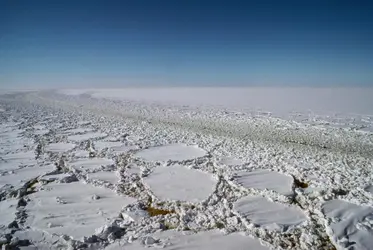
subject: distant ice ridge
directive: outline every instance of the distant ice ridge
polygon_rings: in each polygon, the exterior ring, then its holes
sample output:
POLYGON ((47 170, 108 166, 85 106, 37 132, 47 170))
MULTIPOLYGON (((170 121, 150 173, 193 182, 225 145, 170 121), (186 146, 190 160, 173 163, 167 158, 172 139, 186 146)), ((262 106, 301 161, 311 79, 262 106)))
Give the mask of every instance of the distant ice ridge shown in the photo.
POLYGON ((229 88, 207 87, 205 88, 133 88, 111 89, 71 89, 59 90, 59 93, 70 95, 88 94, 95 98, 105 98, 118 100, 122 100, 180 105, 199 106, 217 106, 225 108, 238 108, 259 110, 273 113, 276 115, 285 115, 291 112, 308 112, 320 114, 331 113, 347 113, 373 115, 373 88, 303 88, 271 87, 266 88, 254 87, 229 88))

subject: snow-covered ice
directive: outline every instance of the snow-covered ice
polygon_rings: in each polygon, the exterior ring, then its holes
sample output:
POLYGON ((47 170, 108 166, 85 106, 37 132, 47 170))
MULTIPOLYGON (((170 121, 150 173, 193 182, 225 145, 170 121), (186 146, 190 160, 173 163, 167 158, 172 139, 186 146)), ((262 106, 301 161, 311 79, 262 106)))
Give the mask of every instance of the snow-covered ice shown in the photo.
POLYGON ((0 176, 0 187, 7 184, 11 185, 17 188, 23 186, 26 182, 45 174, 53 171, 57 169, 56 168, 53 164, 48 164, 50 165, 40 166, 26 167, 19 169, 14 170, 12 173, 0 176))
POLYGON ((166 161, 170 160, 175 161, 180 161, 192 159, 204 156, 206 155, 206 151, 194 145, 176 144, 169 144, 171 145, 166 145, 153 147, 140 151, 134 155, 147 161, 166 161))
POLYGON ((373 207, 365 206, 361 206, 341 200, 332 200, 324 203, 322 207, 323 212, 327 218, 331 219, 329 232, 333 240, 343 248, 354 249, 371 249, 373 245, 373 207))
POLYGON ((267 189, 272 190, 284 195, 293 195, 292 185, 293 187, 293 177, 279 173, 274 171, 266 170, 256 170, 248 172, 247 171, 243 172, 243 171, 235 173, 235 181, 240 185, 245 188, 252 188, 262 190, 267 189))
POLYGON ((120 212, 123 207, 135 201, 133 198, 116 195, 113 191, 103 188, 97 187, 79 182, 73 182, 71 183, 53 183, 47 184, 45 189, 30 195, 30 202, 27 203, 26 210, 28 215, 25 224, 35 229, 47 232, 51 234, 66 235, 70 236, 78 240, 85 236, 90 236, 95 234, 95 230, 110 222, 111 220, 119 217, 120 212))
POLYGON ((45 148, 45 150, 49 152, 60 153, 66 152, 72 150, 77 145, 70 143, 50 143, 52 144, 48 144, 45 148))
POLYGON ((8 247, 38 249, 143 249, 147 248, 184 249, 339 249, 347 248, 370 249, 372 232, 373 134, 372 89, 242 88, 166 88, 138 89, 106 89, 18 92, 0 100, 0 150, 0 242, 8 247))
POLYGON ((269 201, 267 198, 261 197, 249 196, 239 199, 234 205, 234 209, 244 218, 255 225, 269 230, 280 231, 286 231, 305 222, 307 218, 303 212, 299 209, 295 207, 274 202, 269 201))
POLYGON ((178 200, 192 202, 200 202, 208 198, 209 195, 212 194, 217 182, 210 174, 204 173, 198 170, 191 169, 178 165, 172 165, 168 167, 157 167, 148 177, 144 178, 144 182, 157 197, 162 200, 178 200))

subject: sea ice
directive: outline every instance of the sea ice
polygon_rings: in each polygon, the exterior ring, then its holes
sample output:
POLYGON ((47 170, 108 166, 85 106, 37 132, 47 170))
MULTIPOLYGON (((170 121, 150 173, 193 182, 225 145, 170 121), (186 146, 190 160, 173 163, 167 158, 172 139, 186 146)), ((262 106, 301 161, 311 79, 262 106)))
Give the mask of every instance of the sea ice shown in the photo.
POLYGON ((235 180, 238 184, 242 185, 245 188, 252 188, 262 190, 267 189, 272 190, 284 195, 290 195, 294 193, 292 188, 293 182, 293 178, 290 176, 273 171, 267 170, 256 170, 249 172, 244 172, 244 171, 236 173, 235 180))
POLYGON ((361 206, 341 200, 331 200, 326 202, 322 206, 322 210, 326 217, 332 220, 330 225, 330 229, 328 233, 332 236, 334 242, 338 243, 341 247, 351 249, 371 249, 373 245, 373 207, 365 206, 361 206))
POLYGON ((162 146, 151 147, 147 149, 138 152, 134 155, 147 161, 166 161, 170 160, 175 161, 180 161, 198 158, 206 155, 206 151, 202 149, 195 145, 192 146, 184 144, 179 143, 175 144, 171 144, 162 146))
POLYGON ((132 198, 118 195, 112 191, 104 188, 97 187, 79 182, 74 182, 70 183, 50 183, 46 185, 44 189, 29 195, 30 200, 27 204, 26 211, 28 215, 26 220, 25 225, 37 230, 48 232, 49 234, 68 235, 77 240, 81 240, 83 236, 90 236, 94 234, 96 229, 101 227, 109 222, 113 219, 118 217, 123 206, 124 207, 136 201, 132 198))
POLYGON ((77 170, 91 171, 100 169, 103 167, 111 166, 114 165, 114 161, 110 159, 104 158, 92 158, 86 159, 82 158, 73 161, 68 164, 72 166, 72 168, 73 168, 77 170))
POLYGON ((257 226, 259 226, 269 230, 278 231, 285 231, 301 224, 307 220, 305 214, 298 208, 278 203, 272 202, 267 199, 263 197, 253 196, 248 196, 240 199, 234 203, 234 210, 238 212, 238 214, 252 223, 257 226))
POLYGON ((168 167, 157 167, 148 177, 144 178, 144 182, 157 197, 162 200, 178 200, 192 202, 200 202, 206 199, 213 192, 217 182, 211 175, 200 171, 191 169, 178 165, 173 165, 168 167))
POLYGON ((71 150, 76 147, 76 145, 71 143, 50 143, 52 144, 48 144, 45 148, 46 151, 57 153, 61 153, 66 152, 70 150, 71 150))

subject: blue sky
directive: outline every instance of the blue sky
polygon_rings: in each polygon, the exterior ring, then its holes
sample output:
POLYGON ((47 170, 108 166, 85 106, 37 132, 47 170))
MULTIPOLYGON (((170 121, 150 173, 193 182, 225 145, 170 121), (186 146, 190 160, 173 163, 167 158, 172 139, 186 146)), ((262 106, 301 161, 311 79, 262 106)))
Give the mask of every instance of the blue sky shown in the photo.
POLYGON ((0 1, 0 87, 114 87, 131 85, 204 86, 326 86, 337 85, 360 86, 373 86, 373 4, 368 1, 318 1, 197 1, 142 0, 132 1, 37 1, 5 1, 0 1))

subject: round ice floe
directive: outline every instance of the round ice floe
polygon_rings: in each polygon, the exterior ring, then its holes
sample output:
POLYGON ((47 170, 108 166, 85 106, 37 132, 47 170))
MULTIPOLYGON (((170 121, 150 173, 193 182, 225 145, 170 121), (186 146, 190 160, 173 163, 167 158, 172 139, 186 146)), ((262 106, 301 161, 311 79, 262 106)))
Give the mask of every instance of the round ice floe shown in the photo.
POLYGON ((213 231, 202 232, 195 234, 181 232, 171 230, 167 231, 164 231, 151 236, 151 239, 157 239, 157 240, 148 240, 148 237, 144 237, 143 241, 137 241, 131 244, 123 244, 117 243, 110 245, 104 249, 111 250, 127 249, 132 250, 149 249, 149 243, 155 242, 159 239, 163 243, 169 245, 165 248, 172 250, 201 250, 199 249, 208 250, 243 250, 241 249, 269 250, 269 248, 261 244, 259 240, 253 238, 240 233, 234 233, 227 235, 215 230, 213 231))
POLYGON ((91 139, 100 138, 106 137, 107 135, 108 134, 97 132, 93 132, 91 133, 81 134, 68 136, 68 140, 73 141, 83 141, 91 139))
POLYGON ((334 242, 335 242, 344 248, 353 249, 371 249, 373 245, 373 207, 361 206, 340 200, 332 200, 325 202, 322 206, 322 210, 327 218, 333 219, 330 225, 331 230, 328 230, 334 242))
POLYGON ((70 143, 50 143, 52 144, 48 144, 45 148, 45 151, 56 153, 61 153, 66 152, 73 149, 77 145, 70 143))
POLYGON ((102 167, 106 167, 114 165, 114 161, 112 159, 102 158, 91 158, 87 159, 81 158, 83 159, 78 159, 69 163, 74 169, 78 170, 91 171, 101 169, 102 167))
POLYGON ((166 161, 170 160, 175 161, 180 161, 192 159, 204 156, 206 155, 206 151, 202 149, 195 145, 190 145, 182 144, 176 143, 178 144, 172 144, 161 146, 151 147, 147 149, 141 151, 135 154, 135 156, 143 159, 147 161, 166 161))
POLYGON ((256 196, 252 197, 248 196, 240 199, 234 203, 234 210, 238 212, 238 214, 250 222, 256 225, 264 228, 269 230, 278 231, 286 231, 291 228, 298 225, 302 224, 307 219, 304 213, 298 208, 278 203, 272 202, 265 198, 256 196))
POLYGON ((121 208, 135 202, 135 199, 129 197, 119 196, 110 190, 78 182, 70 183, 51 183, 45 186, 45 189, 29 195, 30 200, 26 205, 27 218, 25 225, 37 230, 45 231, 51 234, 68 235, 78 240, 85 236, 90 236, 94 234, 96 229, 106 224, 110 220, 119 216, 121 208), (91 197, 100 197, 98 200, 91 197))
POLYGON ((148 177, 144 178, 144 182, 157 197, 162 200, 177 200, 193 202, 200 202, 206 199, 213 191, 217 182, 211 175, 200 171, 191 169, 178 165, 174 165, 169 167, 157 167, 148 177))
POLYGON ((236 172, 234 180, 239 184, 245 188, 253 188, 261 190, 267 189, 272 190, 284 195, 291 195, 293 192, 292 188, 293 182, 293 178, 290 176, 273 171, 267 170, 255 170, 257 171, 245 172, 236 172))

